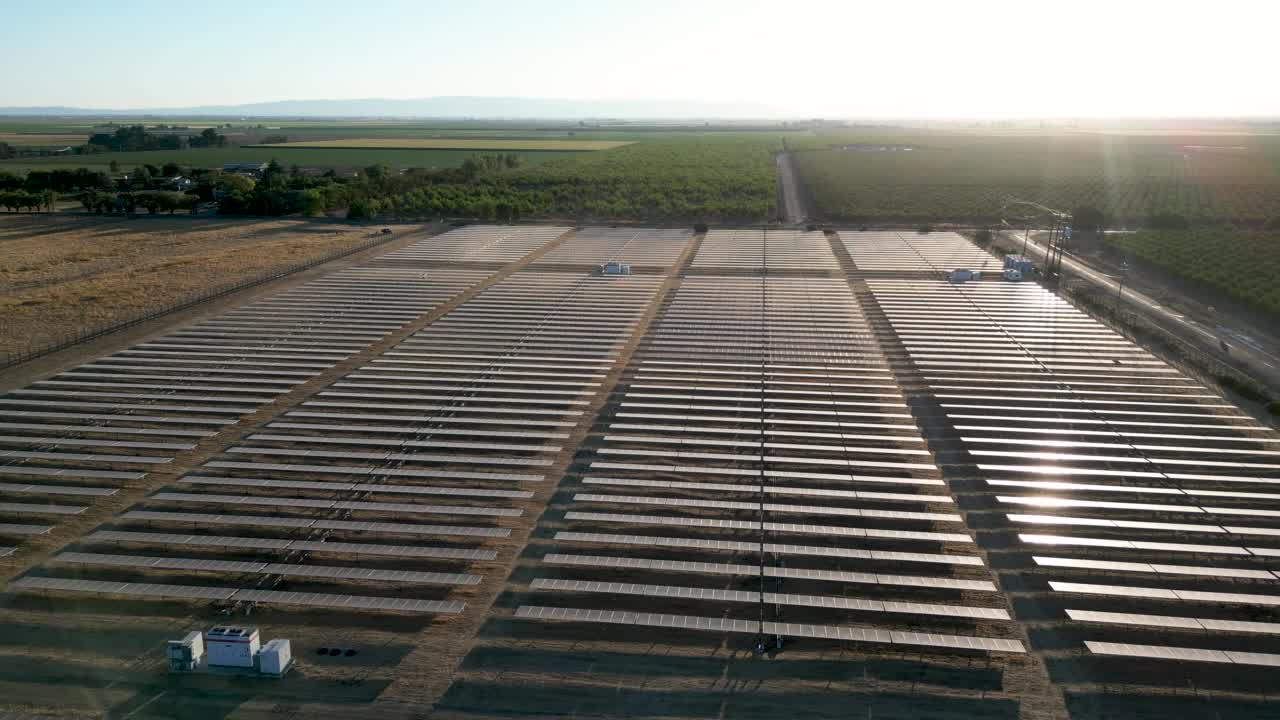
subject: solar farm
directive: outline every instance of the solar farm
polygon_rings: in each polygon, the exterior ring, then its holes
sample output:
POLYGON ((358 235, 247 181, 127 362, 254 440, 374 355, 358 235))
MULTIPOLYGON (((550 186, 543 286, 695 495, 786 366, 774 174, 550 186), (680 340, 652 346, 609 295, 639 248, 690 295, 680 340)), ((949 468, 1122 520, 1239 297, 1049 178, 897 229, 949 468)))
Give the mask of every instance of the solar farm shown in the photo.
POLYGON ((1248 718, 1280 716, 1270 681, 1280 663, 1280 436, 1213 390, 1036 284, 1001 282, 999 260, 955 233, 593 227, 464 226, 192 323, 0 395, 0 653, 0 715, 134 718, 479 717, 1248 718), (225 623, 250 624, 292 641, 298 669, 278 681, 166 674, 164 640, 225 623), (948 283, 945 271, 988 271, 980 281, 948 283))

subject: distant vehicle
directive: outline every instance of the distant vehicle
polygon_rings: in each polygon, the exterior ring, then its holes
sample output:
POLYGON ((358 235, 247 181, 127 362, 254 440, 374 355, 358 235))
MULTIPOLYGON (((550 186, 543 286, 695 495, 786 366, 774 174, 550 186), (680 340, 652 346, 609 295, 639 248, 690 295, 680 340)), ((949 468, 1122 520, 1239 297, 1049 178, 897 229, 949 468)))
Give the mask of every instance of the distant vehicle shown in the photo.
POLYGON ((392 234, 393 231, 389 228, 382 228, 380 231, 381 234, 386 235, 392 234))
POLYGON ((981 280, 981 272, 977 271, 973 271, 966 269, 956 269, 946 273, 946 278, 953 283, 962 283, 971 280, 981 280))

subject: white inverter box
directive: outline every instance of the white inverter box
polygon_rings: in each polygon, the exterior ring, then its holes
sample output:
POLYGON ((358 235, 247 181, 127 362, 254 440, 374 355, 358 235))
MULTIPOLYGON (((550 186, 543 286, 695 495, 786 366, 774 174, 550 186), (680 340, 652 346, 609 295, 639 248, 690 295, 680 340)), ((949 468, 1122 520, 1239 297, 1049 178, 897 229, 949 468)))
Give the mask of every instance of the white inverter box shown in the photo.
POLYGON ((194 672, 202 663, 204 652, 203 637, 201 633, 197 631, 189 632, 182 640, 168 640, 167 645, 167 654, 170 670, 174 672, 194 672))
POLYGON ((291 645, 288 639, 275 638, 263 645, 259 655, 259 673, 273 675, 282 675, 288 668, 291 662, 291 645))
POLYGON ((260 648, 260 640, 258 630, 254 628, 232 627, 214 627, 205 634, 205 648, 210 666, 224 666, 250 668, 254 668, 254 660, 260 648))

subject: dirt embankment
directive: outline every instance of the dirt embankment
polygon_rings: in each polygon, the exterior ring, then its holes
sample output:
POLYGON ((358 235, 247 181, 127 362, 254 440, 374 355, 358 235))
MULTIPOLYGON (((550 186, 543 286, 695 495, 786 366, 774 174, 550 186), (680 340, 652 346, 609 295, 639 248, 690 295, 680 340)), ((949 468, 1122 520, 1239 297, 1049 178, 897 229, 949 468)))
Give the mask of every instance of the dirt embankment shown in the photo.
POLYGON ((119 321, 170 305, 214 288, 225 286, 322 256, 366 241, 372 228, 298 219, 141 218, 137 219, 12 215, 0 217, 0 353, 39 347, 80 331, 119 321))

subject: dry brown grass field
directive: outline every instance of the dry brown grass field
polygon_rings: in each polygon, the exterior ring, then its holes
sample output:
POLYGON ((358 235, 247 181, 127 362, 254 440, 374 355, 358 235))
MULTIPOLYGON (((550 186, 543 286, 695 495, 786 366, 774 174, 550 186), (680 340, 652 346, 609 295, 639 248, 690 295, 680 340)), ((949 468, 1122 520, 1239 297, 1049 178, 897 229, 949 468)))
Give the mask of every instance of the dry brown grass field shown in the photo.
POLYGON ((195 294, 297 264, 367 241, 371 228, 295 219, 233 220, 229 219, 153 218, 136 219, 0 215, 0 353, 38 347, 80 331, 123 320, 169 305, 195 294))

